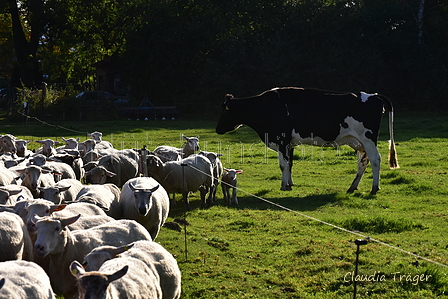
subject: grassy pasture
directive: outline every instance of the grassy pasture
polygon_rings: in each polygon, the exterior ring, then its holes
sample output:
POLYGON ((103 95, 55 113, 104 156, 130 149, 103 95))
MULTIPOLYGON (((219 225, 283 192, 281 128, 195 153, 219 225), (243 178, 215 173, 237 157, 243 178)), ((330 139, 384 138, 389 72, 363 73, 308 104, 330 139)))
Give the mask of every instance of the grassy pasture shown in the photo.
MULTIPOLYGON (((213 131, 217 121, 206 120, 97 122, 87 123, 67 123, 60 125, 78 132, 45 126, 31 120, 27 126, 20 124, 5 124, 0 128, 1 134, 10 133, 24 139, 35 140, 49 138, 61 141, 61 137, 87 137, 81 132, 102 131, 104 139, 112 142, 117 149, 147 146, 152 149, 161 144, 181 145, 181 134, 192 136, 200 135, 202 149, 220 152, 225 167, 243 169, 243 173, 239 175, 239 207, 228 207, 223 204, 221 191, 216 205, 208 209, 200 209, 199 194, 192 194, 191 201, 193 211, 185 213, 182 201, 172 209, 168 221, 184 216, 190 224, 181 233, 164 227, 157 240, 177 257, 183 276, 183 298, 352 298, 356 246, 351 242, 360 237, 304 217, 301 213, 362 234, 434 261, 448 265, 448 159, 445 152, 448 142, 448 117, 441 115, 397 115, 395 119, 395 135, 400 169, 390 171, 387 166, 388 140, 387 117, 385 117, 378 146, 383 157, 381 177, 381 190, 374 196, 369 194, 372 181, 371 171, 369 167, 356 193, 349 195, 345 193, 356 174, 356 154, 346 146, 338 148, 296 147, 293 171, 294 186, 292 191, 280 191, 281 175, 275 153, 266 149, 252 130, 244 127, 225 135, 218 135, 213 131), (262 200, 258 196, 298 212, 287 211, 262 200)), ((444 298, 448 290, 448 269, 375 242, 370 242, 360 249, 359 275, 370 281, 359 281, 358 298, 444 298)), ((37 149, 37 142, 29 146, 37 149)))

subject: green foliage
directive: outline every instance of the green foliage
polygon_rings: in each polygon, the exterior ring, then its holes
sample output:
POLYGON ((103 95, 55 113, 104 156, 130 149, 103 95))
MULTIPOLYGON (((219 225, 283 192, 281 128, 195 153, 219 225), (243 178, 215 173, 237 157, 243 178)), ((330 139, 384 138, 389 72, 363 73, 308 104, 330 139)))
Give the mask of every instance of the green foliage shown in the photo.
POLYGON ((442 1, 425 1, 423 42, 419 42, 415 17, 420 1, 388 1, 366 0, 360 1, 326 0, 224 1, 207 0, 149 1, 108 0, 32 1, 21 1, 20 15, 24 31, 22 36, 34 36, 30 47, 16 47, 14 55, 9 14, 5 10, 6 4, 2 5, 0 23, 5 24, 4 39, 0 40, 0 53, 7 56, 3 63, 12 78, 12 85, 22 85, 17 76, 26 76, 12 71, 27 67, 33 68, 33 76, 49 75, 50 83, 95 84, 95 68, 91 65, 107 56, 120 57, 124 67, 121 80, 126 83, 131 97, 141 99, 146 92, 156 104, 175 104, 185 111, 208 111, 228 93, 243 96, 252 95, 277 86, 299 86, 348 91, 378 92, 389 96, 399 108, 431 111, 447 108, 448 57, 445 50, 448 44, 447 24, 448 14, 447 4, 442 1), (25 56, 17 63, 10 63, 18 53, 25 56), (25 60, 31 55, 32 61, 25 60))

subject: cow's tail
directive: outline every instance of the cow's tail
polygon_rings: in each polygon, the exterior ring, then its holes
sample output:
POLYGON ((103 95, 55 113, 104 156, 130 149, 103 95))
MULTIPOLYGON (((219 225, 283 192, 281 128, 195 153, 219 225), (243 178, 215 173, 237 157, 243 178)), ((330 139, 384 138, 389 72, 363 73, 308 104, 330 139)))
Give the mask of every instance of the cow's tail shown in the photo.
POLYGON ((393 129, 393 125, 394 115, 393 106, 390 100, 386 97, 382 95, 379 95, 380 97, 383 101, 385 105, 387 111, 389 111, 389 131, 390 135, 389 146, 389 155, 388 159, 389 163, 389 166, 391 169, 395 169, 399 168, 397 157, 397 155, 395 147, 393 129))

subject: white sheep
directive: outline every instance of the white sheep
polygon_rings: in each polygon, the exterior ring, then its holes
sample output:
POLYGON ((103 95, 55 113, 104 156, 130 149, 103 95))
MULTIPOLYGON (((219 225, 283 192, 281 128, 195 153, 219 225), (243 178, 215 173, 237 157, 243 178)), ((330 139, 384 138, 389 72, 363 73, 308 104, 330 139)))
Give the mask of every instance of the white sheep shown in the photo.
POLYGON ((70 265, 70 270, 73 276, 76 277, 79 296, 79 299, 98 298, 107 299, 124 298, 158 299, 162 299, 162 291, 160 287, 160 282, 155 268, 135 258, 128 257, 109 260, 103 264, 99 271, 87 272, 83 269, 82 265, 77 261, 73 261, 70 265))
POLYGON ((30 158, 28 166, 33 165, 41 167, 41 168, 51 170, 54 176, 56 182, 62 179, 76 179, 76 175, 73 168, 69 165, 61 162, 51 161, 48 159, 54 159, 45 156, 41 154, 36 154, 30 158))
POLYGON ((14 260, 21 259, 32 261, 33 259, 33 252, 32 241, 21 218, 16 214, 8 212, 0 212, 0 261, 14 260))
POLYGON ((209 197, 208 198, 209 204, 213 204, 216 200, 216 194, 219 183, 219 180, 223 172, 223 166, 221 160, 218 158, 223 155, 212 152, 204 151, 202 151, 198 153, 208 158, 210 161, 212 165, 213 173, 213 186, 210 191, 209 193, 209 197))
POLYGON ((20 185, 10 184, 12 185, 0 186, 0 204, 5 205, 11 205, 11 206, 15 205, 17 201, 22 200, 32 199, 33 197, 32 193, 31 192, 27 187, 20 185))
POLYGON ((243 172, 242 170, 229 169, 225 168, 224 169, 225 171, 222 177, 221 185, 224 197, 224 201, 229 205, 233 203, 237 205, 238 205, 237 192, 237 180, 236 175, 243 172), (230 195, 230 189, 232 189, 232 198, 230 195))
POLYGON ((147 177, 139 177, 128 180, 124 185, 121 192, 119 203, 123 218, 135 220, 144 226, 149 232, 153 240, 155 240, 168 215, 170 202, 167 192, 165 190, 155 179, 147 177))
POLYGON ((99 160, 97 166, 85 173, 87 179, 94 184, 99 184, 112 183, 121 188, 126 181, 137 176, 138 174, 138 156, 136 152, 132 150, 128 151, 124 150, 115 153, 103 156, 99 160))
POLYGON ((199 136, 193 137, 187 137, 182 134, 183 139, 186 141, 182 148, 178 148, 170 146, 159 146, 154 150, 154 154, 158 156, 163 162, 174 161, 178 161, 191 155, 198 151, 200 149, 199 142, 199 136))
POLYGON ((38 187, 41 197, 54 203, 55 204, 59 204, 74 201, 79 192, 83 188, 83 184, 79 181, 75 179, 62 179, 62 180, 50 186, 44 187, 38 187))
POLYGON ((4 135, 0 135, 0 149, 2 153, 7 153, 16 154, 17 150, 15 143, 16 137, 10 134, 6 134, 4 135))
POLYGON ((88 134, 87 135, 91 137, 91 139, 95 140, 96 144, 95 147, 98 149, 104 149, 113 148, 113 146, 110 142, 102 140, 102 135, 104 135, 100 132, 96 131, 88 134))
MULTIPOLYGON (((154 155, 148 155, 147 159, 148 173, 156 179, 164 188, 169 194, 176 193, 182 193, 187 210, 191 210, 188 198, 189 191, 190 192, 200 191, 202 205, 203 209, 207 206, 206 197, 208 191, 213 185, 213 172, 211 164, 208 158, 200 155, 193 155, 180 161, 174 161, 164 162, 158 157, 154 155)), ((173 200, 172 204, 174 205, 175 201, 173 200)))
POLYGON ((106 245, 119 246, 140 240, 145 240, 152 241, 151 237, 145 228, 134 220, 116 220, 85 230, 78 230, 70 231, 66 227, 79 219, 80 215, 71 217, 35 217, 35 223, 37 230, 37 236, 34 247, 34 252, 36 256, 43 258, 50 255, 49 276, 52 283, 66 298, 71 298, 76 291, 75 278, 70 274, 69 267, 70 263, 75 260, 82 261, 87 254, 96 247, 106 245))
POLYGON ((61 143, 57 141, 53 141, 52 139, 47 139, 43 140, 36 140, 35 142, 43 145, 42 146, 42 147, 36 150, 36 153, 45 155, 47 157, 54 155, 57 153, 55 148, 55 144, 56 145, 62 144, 61 143))
POLYGON ((9 168, 7 168, 3 165, 0 162, 0 186, 3 186, 12 184, 16 184, 18 180, 17 178, 19 174, 9 168))
POLYGON ((138 259, 145 262, 145 263, 154 265, 160 278, 160 284, 164 299, 169 299, 180 298, 181 292, 181 274, 176 259, 161 245, 155 242, 145 241, 138 241, 131 244, 118 247, 114 246, 104 246, 98 247, 93 250, 85 257, 83 266, 90 271, 98 271, 103 263, 110 259, 126 257, 130 257, 138 259))
POLYGON ((26 186, 30 190, 33 195, 33 197, 38 198, 40 194, 38 187, 43 187, 50 186, 55 184, 54 177, 51 170, 46 169, 33 165, 16 169, 17 172, 23 174, 23 178, 22 185, 26 186))
POLYGON ((77 202, 85 202, 93 204, 98 206, 105 210, 106 214, 116 219, 121 218, 122 214, 119 203, 120 195, 121 191, 116 185, 107 183, 102 185, 98 184, 84 185, 78 193, 74 200, 77 202))
POLYGON ((39 299, 52 299, 56 298, 52 289, 49 278, 45 271, 40 266, 33 262, 20 260, 13 261, 0 262, 0 277, 4 277, 4 284, 0 289, 0 298, 11 299, 22 299, 26 298, 39 299))
POLYGON ((16 153, 18 157, 26 157, 32 154, 33 154, 33 152, 27 149, 27 144, 31 142, 32 141, 28 140, 18 139, 20 140, 15 140, 15 144, 17 152, 16 153))
POLYGON ((89 216, 94 216, 98 215, 103 216, 107 216, 105 212, 99 207, 95 205, 88 203, 76 203, 56 205, 53 202, 42 199, 31 199, 24 206, 25 211, 18 213, 16 209, 16 213, 20 214, 23 220, 27 227, 28 232, 32 235, 36 233, 36 228, 33 220, 33 216, 36 215, 41 217, 45 216, 49 216, 53 214, 56 217, 63 217, 74 216, 80 214, 84 217, 89 216))
POLYGON ((80 180, 84 177, 85 171, 83 167, 84 164, 82 159, 81 158, 79 151, 72 151, 74 152, 66 153, 60 153, 56 155, 51 157, 52 161, 57 162, 62 162, 66 164, 71 167, 74 171, 76 180, 80 180))
POLYGON ((81 138, 65 138, 63 137, 61 138, 65 144, 56 148, 56 152, 59 153, 64 153, 66 149, 78 149, 78 143, 80 139, 81 138))

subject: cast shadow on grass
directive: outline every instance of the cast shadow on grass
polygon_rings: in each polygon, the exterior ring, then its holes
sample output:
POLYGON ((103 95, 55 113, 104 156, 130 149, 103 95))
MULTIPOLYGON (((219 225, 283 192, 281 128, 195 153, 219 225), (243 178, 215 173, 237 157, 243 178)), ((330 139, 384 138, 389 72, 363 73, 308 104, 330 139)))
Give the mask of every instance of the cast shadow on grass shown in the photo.
MULTIPOLYGON (((329 194, 312 195, 304 197, 286 197, 282 198, 266 199, 267 201, 251 196, 238 196, 239 206, 231 205, 230 208, 236 209, 263 210, 280 210, 284 207, 296 211, 313 211, 318 209, 323 206, 337 202, 340 198, 340 193, 331 193, 329 194)), ((170 208, 170 217, 181 217, 185 215, 185 203, 179 200, 178 199, 176 206, 170 208)), ((191 210, 202 209, 200 200, 190 200, 191 210)), ((218 198, 213 206, 225 206, 229 207, 222 198, 218 198)), ((256 196, 263 198, 263 192, 258 192, 256 196)))

